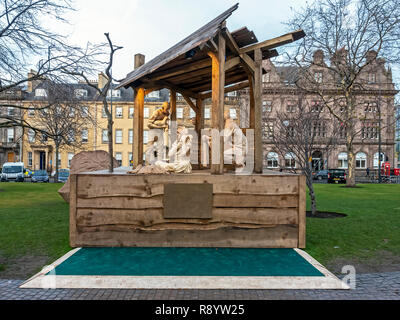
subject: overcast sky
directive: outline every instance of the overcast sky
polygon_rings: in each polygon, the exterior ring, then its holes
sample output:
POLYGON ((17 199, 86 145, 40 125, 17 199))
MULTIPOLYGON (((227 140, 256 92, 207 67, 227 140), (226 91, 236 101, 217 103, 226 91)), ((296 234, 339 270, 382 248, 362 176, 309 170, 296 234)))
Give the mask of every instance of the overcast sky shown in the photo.
POLYGON ((71 25, 69 30, 71 43, 85 45, 87 41, 96 42, 105 42, 104 32, 109 32, 114 44, 125 47, 117 53, 113 69, 113 76, 117 79, 122 79, 133 69, 135 52, 145 54, 147 62, 159 54, 163 52, 238 2, 240 6, 227 21, 228 30, 233 31, 245 26, 254 31, 259 41, 265 40, 286 33, 288 29, 281 23, 287 20, 291 12, 291 7, 298 8, 305 4, 305 0, 195 0, 75 0, 76 11, 70 17, 71 25))

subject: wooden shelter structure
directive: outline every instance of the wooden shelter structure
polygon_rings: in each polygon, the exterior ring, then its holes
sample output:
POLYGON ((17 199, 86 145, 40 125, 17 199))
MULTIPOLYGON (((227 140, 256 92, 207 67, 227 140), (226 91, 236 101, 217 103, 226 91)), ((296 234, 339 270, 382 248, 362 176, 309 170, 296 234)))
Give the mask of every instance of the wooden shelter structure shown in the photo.
POLYGON ((204 124, 204 99, 212 98, 212 128, 221 132, 224 128, 224 93, 250 87, 250 128, 255 129, 254 172, 247 175, 224 174, 224 153, 223 136, 218 147, 220 163, 211 163, 211 171, 196 171, 190 174, 137 174, 129 175, 124 172, 92 172, 70 175, 70 243, 72 247, 100 246, 254 247, 305 248, 305 176, 272 172, 262 173, 262 60, 279 55, 274 48, 301 39, 305 34, 300 30, 272 39, 259 42, 253 32, 244 27, 232 33, 226 28, 226 19, 238 8, 237 4, 145 65, 143 55, 135 55, 135 69, 120 83, 119 87, 131 87, 135 90, 134 131, 133 152, 135 165, 141 164, 143 159, 144 96, 152 91, 167 87, 171 93, 171 120, 176 120, 176 94, 180 93, 196 114, 196 129, 199 137, 204 124))
MULTIPOLYGON (((135 55, 135 70, 129 73, 126 78, 121 81, 119 87, 133 88, 135 92, 135 97, 133 159, 135 165, 143 163, 143 122, 144 96, 152 91, 164 88, 170 89, 171 95, 171 120, 176 120, 176 93, 180 93, 196 114, 196 130, 199 138, 201 130, 204 126, 204 110, 203 103, 206 98, 212 98, 212 128, 222 131, 224 127, 224 93, 250 87, 250 128, 254 130, 255 137, 254 160, 254 169, 256 173, 262 173, 262 76, 263 72, 262 60, 277 56, 275 48, 302 38, 306 34, 301 30, 295 31, 270 40, 259 42, 254 33, 245 27, 230 33, 226 26, 226 19, 238 8, 238 3, 195 32, 149 62, 144 65, 144 55, 135 55)), ((211 174, 222 174, 224 165, 222 160, 220 164, 211 164, 211 174)), ((221 139, 220 148, 221 159, 223 159, 223 142, 221 139)))

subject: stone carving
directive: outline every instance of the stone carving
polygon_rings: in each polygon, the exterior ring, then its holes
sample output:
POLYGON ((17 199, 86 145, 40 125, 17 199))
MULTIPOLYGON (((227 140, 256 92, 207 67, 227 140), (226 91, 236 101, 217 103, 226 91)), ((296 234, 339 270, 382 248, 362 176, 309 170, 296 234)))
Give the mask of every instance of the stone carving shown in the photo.
MULTIPOLYGON (((75 155, 71 161, 70 170, 70 175, 85 172, 90 172, 102 170, 108 170, 109 165, 109 156, 108 152, 104 151, 84 151, 75 155)), ((69 195, 70 189, 69 178, 64 186, 57 191, 62 196, 65 201, 69 203, 69 195)), ((119 167, 117 160, 113 157, 113 168, 119 167)))

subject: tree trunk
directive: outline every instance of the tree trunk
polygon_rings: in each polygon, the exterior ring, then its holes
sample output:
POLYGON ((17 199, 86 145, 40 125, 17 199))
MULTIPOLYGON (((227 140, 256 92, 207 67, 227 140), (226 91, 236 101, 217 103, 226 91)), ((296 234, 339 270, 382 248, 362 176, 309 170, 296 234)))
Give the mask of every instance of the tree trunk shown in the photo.
POLYGON ((113 172, 114 167, 113 166, 113 158, 114 160, 113 153, 113 127, 112 114, 111 117, 108 118, 108 140, 109 158, 109 172, 113 172))
POLYGON ((315 216, 317 212, 317 204, 316 197, 313 185, 312 178, 312 173, 310 169, 309 172, 305 172, 306 176, 306 183, 309 190, 309 192, 311 203, 311 212, 312 216, 315 216))
POLYGON ((59 146, 57 143, 55 146, 55 167, 56 171, 55 169, 54 183, 57 183, 58 182, 59 170, 58 157, 59 159, 59 146))
POLYGON ((347 140, 346 144, 348 157, 348 173, 346 182, 346 186, 349 187, 354 187, 356 186, 355 175, 355 170, 356 164, 354 152, 353 147, 352 136, 349 131, 347 134, 346 140, 347 140))

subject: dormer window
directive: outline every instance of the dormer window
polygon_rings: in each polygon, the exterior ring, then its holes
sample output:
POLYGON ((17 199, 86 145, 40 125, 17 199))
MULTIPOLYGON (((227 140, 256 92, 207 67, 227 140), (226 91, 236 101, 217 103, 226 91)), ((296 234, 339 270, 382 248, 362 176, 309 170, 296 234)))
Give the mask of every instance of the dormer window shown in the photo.
POLYGON ((35 92, 35 97, 47 97, 47 93, 45 89, 36 89, 35 92))
POLYGON ((314 75, 314 79, 316 83, 322 83, 323 79, 323 76, 322 72, 315 72, 314 75))
POLYGON ((111 96, 111 91, 112 93, 112 97, 115 98, 120 98, 121 96, 121 91, 119 90, 109 90, 107 96, 109 99, 111 96))
POLYGON ((160 97, 160 91, 154 91, 152 92, 147 95, 149 97, 147 98, 152 98, 159 99, 160 97))
POLYGON ((374 73, 369 73, 368 76, 368 83, 371 84, 376 83, 376 74, 374 73))
POLYGON ((75 89, 74 94, 75 92, 75 97, 78 98, 86 98, 88 95, 88 91, 84 89, 75 89))

